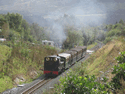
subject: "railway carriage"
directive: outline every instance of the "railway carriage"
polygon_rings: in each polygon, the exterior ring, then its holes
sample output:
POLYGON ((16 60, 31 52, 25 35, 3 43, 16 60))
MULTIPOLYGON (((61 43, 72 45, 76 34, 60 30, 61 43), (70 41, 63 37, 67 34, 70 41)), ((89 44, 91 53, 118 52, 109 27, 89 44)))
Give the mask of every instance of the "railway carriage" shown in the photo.
POLYGON ((87 47, 85 46, 79 46, 77 48, 83 49, 82 50, 81 58, 82 56, 83 58, 86 54, 87 47))
POLYGON ((77 52, 73 51, 65 51, 65 53, 67 53, 71 54, 71 61, 73 65, 77 60, 77 52))
POLYGON ((61 62, 65 63, 64 64, 64 69, 68 69, 70 65, 71 66, 72 65, 71 62, 72 64, 71 59, 71 54, 66 53, 62 53, 57 55, 61 58, 61 62))
POLYGON ((81 58, 82 54, 82 49, 78 48, 73 48, 69 50, 77 52, 77 55, 76 60, 79 60, 81 58))

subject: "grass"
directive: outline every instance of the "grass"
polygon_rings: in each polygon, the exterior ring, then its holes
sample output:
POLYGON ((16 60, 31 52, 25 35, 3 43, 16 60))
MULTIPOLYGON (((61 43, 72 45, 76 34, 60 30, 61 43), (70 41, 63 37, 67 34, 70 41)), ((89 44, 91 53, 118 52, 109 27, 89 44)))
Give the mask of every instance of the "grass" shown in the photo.
POLYGON ((87 46, 87 49, 90 49, 97 45, 96 41, 95 43, 92 44, 87 46))
POLYGON ((112 68, 112 66, 116 64, 116 61, 114 61, 114 57, 115 59, 116 55, 117 57, 119 52, 124 50, 125 46, 125 44, 124 44, 125 42, 120 42, 122 41, 116 40, 114 40, 112 41, 107 44, 102 48, 100 49, 89 58, 86 62, 87 64, 88 62, 87 70, 88 68, 87 72, 89 75, 93 75, 93 74, 97 76, 101 75, 100 74, 100 71, 103 71, 104 72, 111 68, 112 68), (89 63, 90 62, 92 63, 89 63))
POLYGON ((4 91, 5 90, 13 87, 13 83, 11 78, 7 76, 2 77, 4 78, 0 78, 0 91, 4 91))
POLYGON ((43 69, 44 59, 44 57, 49 55, 56 54, 57 54, 57 52, 56 48, 48 46, 36 45, 32 45, 24 43, 14 43, 16 44, 12 46, 14 47, 9 47, 5 45, 0 45, 0 86, 2 89, 0 88, 0 92, 2 92, 13 87, 17 84, 19 84, 23 82, 15 83, 14 80, 15 78, 19 76, 20 76, 24 77, 25 81, 24 83, 30 82, 34 79, 43 74, 43 71, 40 69, 43 69), (32 74, 30 73, 34 71, 37 72, 37 75, 32 74), (2 88, 2 86, 5 83, 5 87, 4 85, 2 88), (6 83, 7 81, 8 85, 6 83))

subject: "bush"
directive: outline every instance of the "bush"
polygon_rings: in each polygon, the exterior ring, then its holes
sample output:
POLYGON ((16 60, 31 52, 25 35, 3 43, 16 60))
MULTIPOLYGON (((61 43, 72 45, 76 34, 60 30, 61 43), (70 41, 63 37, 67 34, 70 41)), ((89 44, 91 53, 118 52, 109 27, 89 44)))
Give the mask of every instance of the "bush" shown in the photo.
POLYGON ((104 44, 105 44, 110 41, 111 41, 112 38, 110 37, 106 37, 105 42, 104 40, 104 44))
POLYGON ((108 32, 107 33, 107 37, 109 37, 121 35, 121 30, 117 29, 113 29, 108 32))
POLYGON ((19 50, 19 53, 23 54, 22 55, 22 56, 27 57, 29 56, 29 52, 32 51, 30 49, 22 47, 23 48, 19 50))
MULTIPOLYGON (((60 85, 62 89, 60 93, 71 94, 85 94, 83 93, 88 94, 106 94, 110 92, 105 90, 107 89, 106 88, 110 86, 106 84, 105 85, 96 81, 96 79, 94 75, 92 76, 87 76, 89 75, 85 76, 79 76, 78 74, 74 74, 74 72, 70 71, 65 78, 61 78, 60 81, 61 82, 60 85)), ((106 82, 106 79, 103 80, 106 82)), ((57 89, 59 90, 59 86, 57 89)), ((57 91, 58 93, 60 92, 58 91, 57 91)))
POLYGON ((118 53, 121 55, 117 57, 116 58, 116 59, 118 63, 119 64, 114 66, 114 70, 113 70, 112 74, 116 74, 116 76, 112 79, 112 83, 113 83, 115 89, 121 89, 119 88, 123 85, 122 84, 120 81, 123 77, 124 82, 125 80, 125 51, 123 52, 118 53))

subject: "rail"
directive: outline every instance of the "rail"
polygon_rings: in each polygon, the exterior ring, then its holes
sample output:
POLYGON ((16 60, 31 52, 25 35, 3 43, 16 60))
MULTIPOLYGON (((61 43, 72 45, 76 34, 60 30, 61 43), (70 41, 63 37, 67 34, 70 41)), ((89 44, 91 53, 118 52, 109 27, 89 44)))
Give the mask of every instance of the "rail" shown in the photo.
POLYGON ((45 84, 53 79, 44 79, 37 82, 37 83, 27 89, 20 94, 31 94, 41 87, 45 85, 43 84, 45 84))

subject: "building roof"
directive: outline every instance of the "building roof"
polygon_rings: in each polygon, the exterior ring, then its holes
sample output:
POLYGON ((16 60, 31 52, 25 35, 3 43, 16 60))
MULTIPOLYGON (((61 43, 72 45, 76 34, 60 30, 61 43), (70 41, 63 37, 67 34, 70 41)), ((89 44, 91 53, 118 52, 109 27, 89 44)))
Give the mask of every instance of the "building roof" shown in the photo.
POLYGON ((52 42, 55 43, 53 41, 43 40, 41 41, 44 42, 52 42))

